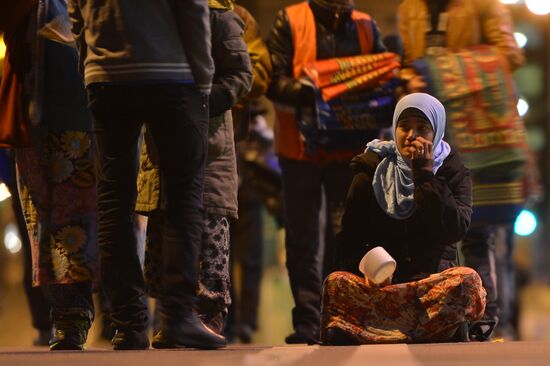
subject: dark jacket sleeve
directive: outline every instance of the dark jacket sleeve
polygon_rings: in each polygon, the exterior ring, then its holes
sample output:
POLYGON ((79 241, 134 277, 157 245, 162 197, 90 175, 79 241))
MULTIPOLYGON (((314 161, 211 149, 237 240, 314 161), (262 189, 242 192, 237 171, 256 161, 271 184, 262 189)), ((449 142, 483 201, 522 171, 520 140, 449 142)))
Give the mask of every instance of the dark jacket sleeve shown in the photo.
POLYGON ((372 19, 373 42, 373 48, 371 53, 379 53, 386 52, 388 48, 384 45, 379 27, 374 19, 372 19))
POLYGON ((252 68, 246 45, 242 37, 244 24, 240 17, 234 11, 217 11, 213 10, 211 15, 212 21, 212 54, 216 68, 210 99, 210 116, 213 117, 221 114, 230 109, 243 97, 247 95, 251 88, 252 82, 252 68))
POLYGON ((433 238, 440 239, 435 241, 441 245, 457 242, 463 238, 469 228, 472 212, 472 185, 469 172, 464 166, 459 156, 453 152, 446 160, 441 168, 444 174, 435 175, 430 171, 423 169, 423 159, 413 161, 413 177, 415 186, 414 199, 417 205, 417 215, 421 215, 422 222, 429 222, 432 230, 433 238))
POLYGON ((293 68, 294 50, 291 30, 287 14, 285 10, 281 10, 277 16, 267 41, 267 45, 271 56, 271 60, 273 68, 272 82, 268 90, 267 95, 271 100, 278 103, 295 107, 306 106, 311 106, 314 102, 314 95, 309 87, 305 86, 293 77, 293 68))
POLYGON ((368 233, 365 229, 365 225, 370 222, 368 209, 367 211, 367 202, 375 198, 370 193, 370 187, 372 184, 372 178, 365 171, 356 173, 353 179, 348 192, 345 205, 345 211, 342 220, 341 232, 338 234, 337 241, 338 245, 337 258, 338 269, 360 274, 358 268, 359 263, 366 252, 367 248, 367 241, 368 233))
POLYGON ((208 2, 207 0, 175 0, 178 23, 180 34, 186 55, 189 63, 198 89, 202 92, 208 94, 210 93, 214 71, 214 63, 211 54, 211 33, 208 2))

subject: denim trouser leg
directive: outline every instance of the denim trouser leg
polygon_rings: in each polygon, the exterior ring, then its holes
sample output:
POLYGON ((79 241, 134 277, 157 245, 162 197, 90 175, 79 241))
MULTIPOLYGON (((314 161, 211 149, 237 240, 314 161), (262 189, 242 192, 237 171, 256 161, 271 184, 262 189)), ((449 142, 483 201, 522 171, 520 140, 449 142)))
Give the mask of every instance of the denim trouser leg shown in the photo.
POLYGON ((158 151, 164 187, 166 216, 163 231, 163 285, 168 309, 172 305, 178 309, 195 301, 195 289, 198 273, 198 252, 202 230, 202 194, 203 172, 207 146, 206 142, 208 101, 191 86, 174 84, 161 85, 127 86, 93 86, 89 91, 90 107, 93 118, 96 143, 96 167, 98 183, 98 238, 100 247, 103 288, 113 307, 113 323, 119 328, 145 329, 147 322, 147 309, 145 305, 144 282, 137 249, 137 241, 133 227, 133 214, 135 205, 138 152, 137 146, 142 124, 147 121, 158 151))
POLYGON ((281 158, 280 163, 282 171, 283 188, 286 261, 295 306, 292 311, 293 326, 296 331, 307 336, 315 335, 318 331, 319 327, 321 288, 321 260, 319 250, 319 212, 321 205, 321 176, 319 168, 311 163, 281 158))
POLYGON ((495 255, 495 235, 496 227, 488 225, 486 226, 475 226, 470 228, 467 233, 461 244, 461 250, 464 257, 464 266, 473 268, 480 275, 483 285, 487 292, 487 303, 484 317, 493 320, 498 320, 497 285, 495 255))

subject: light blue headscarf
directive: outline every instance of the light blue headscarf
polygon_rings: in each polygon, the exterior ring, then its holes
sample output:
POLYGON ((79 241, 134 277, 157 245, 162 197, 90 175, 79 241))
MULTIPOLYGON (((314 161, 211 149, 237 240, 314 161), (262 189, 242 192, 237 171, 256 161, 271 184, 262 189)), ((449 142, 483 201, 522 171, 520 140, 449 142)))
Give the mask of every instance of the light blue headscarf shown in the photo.
POLYGON ((365 151, 372 151, 378 154, 382 160, 377 166, 372 183, 376 199, 380 207, 391 217, 397 219, 406 219, 412 215, 416 207, 414 200, 414 185, 411 166, 402 157, 395 144, 395 131, 399 117, 406 108, 417 108, 426 115, 434 131, 434 158, 433 173, 435 174, 451 151, 449 144, 443 141, 446 118, 444 106, 435 98, 425 93, 414 93, 406 96, 397 103, 393 116, 392 131, 393 141, 383 141, 376 139, 368 143, 365 151))

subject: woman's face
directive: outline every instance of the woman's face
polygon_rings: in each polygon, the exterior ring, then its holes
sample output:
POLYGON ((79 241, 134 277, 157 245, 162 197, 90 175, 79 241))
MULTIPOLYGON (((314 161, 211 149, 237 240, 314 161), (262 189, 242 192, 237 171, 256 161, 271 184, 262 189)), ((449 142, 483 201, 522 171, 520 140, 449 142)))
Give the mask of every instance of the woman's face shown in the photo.
POLYGON ((417 153, 417 148, 412 143, 419 138, 424 139, 430 142, 433 142, 434 136, 434 132, 430 122, 424 119, 416 117, 408 117, 398 121, 395 133, 395 140, 397 148, 403 158, 409 160, 413 158, 413 153, 417 153))

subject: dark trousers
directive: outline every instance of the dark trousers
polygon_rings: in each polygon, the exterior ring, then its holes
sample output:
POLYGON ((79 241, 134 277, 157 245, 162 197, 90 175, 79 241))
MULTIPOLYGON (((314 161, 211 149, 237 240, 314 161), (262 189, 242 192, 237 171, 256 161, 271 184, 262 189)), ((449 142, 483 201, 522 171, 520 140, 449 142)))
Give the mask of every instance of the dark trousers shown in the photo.
POLYGON ((484 319, 498 321, 498 310, 497 279, 495 255, 495 238, 497 226, 491 225, 485 225, 483 226, 473 226, 468 231, 460 246, 464 259, 464 265, 474 269, 480 275, 483 286, 487 292, 487 301, 484 319))
POLYGON ((143 122, 147 123, 159 156, 159 162, 163 185, 163 208, 166 214, 162 229, 163 241, 162 275, 163 287, 162 301, 165 307, 173 316, 190 309, 196 301, 195 291, 198 278, 198 259, 203 223, 203 211, 202 202, 204 166, 207 152, 208 98, 198 92, 194 86, 179 84, 161 84, 157 85, 96 85, 89 88, 89 104, 93 119, 93 126, 96 143, 96 167, 98 183, 98 238, 100 249, 102 282, 106 294, 113 307, 112 317, 115 327, 142 330, 147 326, 147 312, 144 293, 144 281, 137 250, 137 241, 133 224, 138 166, 138 142, 143 122))
POLYGON ((240 293, 236 296, 232 293, 232 303, 229 309, 227 332, 236 332, 235 326, 246 326, 253 330, 257 330, 257 319, 260 297, 260 289, 263 266, 263 221, 262 217, 263 201, 257 192, 248 185, 239 190, 239 219, 231 225, 231 262, 240 264, 241 274, 240 293))
POLYGON ((345 199, 352 177, 352 173, 348 166, 348 162, 337 162, 320 165, 309 162, 280 158, 280 164, 282 171, 283 187, 286 258, 291 288, 295 303, 292 313, 293 325, 296 332, 309 336, 315 336, 319 329, 321 289, 323 278, 322 274, 330 272, 332 265, 329 261, 324 262, 320 245, 320 222, 319 217, 321 208, 323 187, 326 199, 327 229, 324 233, 324 252, 326 258, 334 258, 336 244, 335 234, 339 232, 344 208, 345 199))

